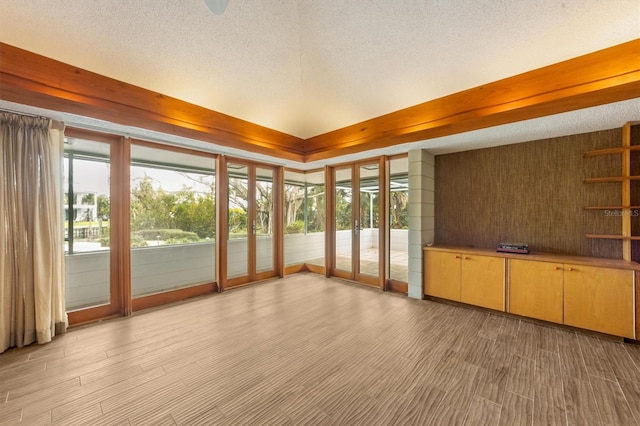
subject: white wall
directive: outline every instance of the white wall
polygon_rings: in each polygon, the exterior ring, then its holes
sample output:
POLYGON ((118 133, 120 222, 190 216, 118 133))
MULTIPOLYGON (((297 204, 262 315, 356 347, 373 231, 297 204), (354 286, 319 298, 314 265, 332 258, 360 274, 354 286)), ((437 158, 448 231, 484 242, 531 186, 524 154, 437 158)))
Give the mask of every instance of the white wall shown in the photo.
MULTIPOLYGON (((227 244, 227 274, 228 278, 243 276, 247 274, 248 260, 248 241, 246 238, 229 240, 227 244)), ((273 269, 273 237, 269 236, 258 236, 256 240, 256 266, 257 272, 265 271, 273 269)))
POLYGON ((390 238, 390 250, 398 252, 408 252, 408 230, 404 229, 391 229, 390 238))
POLYGON ((435 227, 434 214, 435 186, 435 157, 425 150, 412 150, 408 154, 409 164, 409 260, 408 293, 409 297, 423 299, 422 281, 423 273, 423 246, 434 241, 435 227))
POLYGON ((369 249, 377 249, 379 245, 379 229, 375 228, 360 229, 360 246, 362 250, 369 249))
MULTIPOLYGON (((325 232, 320 233, 302 234, 291 234, 285 235, 285 266, 300 264, 316 259, 324 257, 325 232)), ((408 252, 408 230, 391 230, 391 238, 390 243, 392 251, 401 252, 408 252)), ((371 248, 378 248, 379 238, 379 229, 364 229, 360 231, 361 245, 362 249, 371 248)), ((339 254, 351 256, 351 230, 337 231, 336 240, 339 254)))
MULTIPOLYGON (((274 266, 273 261, 274 254, 273 241, 273 237, 269 236, 258 236, 256 240, 256 266, 257 272, 273 270, 274 266)), ((245 256, 246 259, 246 253, 245 256)))
POLYGON ((81 307, 109 303, 110 299, 110 266, 109 257, 110 253, 108 250, 95 252, 70 255, 65 256, 66 280, 66 304, 67 310, 72 310, 81 307))
POLYGON ((285 266, 301 264, 316 259, 324 259, 325 253, 325 232, 316 232, 318 233, 300 234, 286 234, 284 237, 284 254, 285 266))
POLYGON ((341 231, 336 231, 335 241, 336 247, 336 255, 340 256, 341 255, 347 256, 351 256, 352 252, 352 230, 343 230, 341 231))
MULTIPOLYGON (((215 281, 215 241, 204 243, 137 248, 132 249, 132 291, 134 296, 160 292, 187 286, 215 281)), ((110 285, 109 250, 95 252, 66 255, 66 303, 69 310, 81 307, 109 303, 110 285)), ((285 234, 285 265, 293 265, 324 258, 325 232, 306 234, 285 234)), ((228 273, 230 277, 246 274, 247 260, 247 239, 240 239, 228 241, 228 273)), ((273 237, 258 237, 257 242, 257 255, 258 269, 271 269, 273 256, 273 237)), ((406 251, 408 244, 408 230, 391 230, 391 251, 406 251)), ((365 229, 360 231, 363 247, 378 247, 378 229, 365 229)), ((337 231, 338 253, 347 252, 350 256, 351 240, 351 231, 337 231)))
MULTIPOLYGON (((131 250, 131 267, 132 295, 137 296, 160 292, 192 285, 207 283, 215 281, 215 241, 210 242, 178 245, 167 245, 155 247, 135 248, 131 250)), ((82 253, 66 256, 66 305, 68 310, 81 307, 108 303, 110 296, 110 283, 109 250, 100 252, 82 253)))
POLYGON ((131 249, 131 281, 133 297, 161 292, 194 285, 215 282, 215 241, 212 242, 137 248, 131 249))

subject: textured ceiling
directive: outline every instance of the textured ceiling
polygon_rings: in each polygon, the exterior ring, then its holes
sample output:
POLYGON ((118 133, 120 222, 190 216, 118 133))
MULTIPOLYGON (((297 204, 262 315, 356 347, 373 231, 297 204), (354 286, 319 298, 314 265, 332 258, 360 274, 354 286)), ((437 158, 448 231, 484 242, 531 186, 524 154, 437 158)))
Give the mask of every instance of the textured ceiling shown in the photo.
POLYGON ((640 37, 640 0, 412 0, 322 0, 230 0, 226 12, 219 17, 210 12, 202 0, 1 0, 0 5, 0 41, 113 78, 303 138, 314 136, 432 99, 598 50, 640 37))

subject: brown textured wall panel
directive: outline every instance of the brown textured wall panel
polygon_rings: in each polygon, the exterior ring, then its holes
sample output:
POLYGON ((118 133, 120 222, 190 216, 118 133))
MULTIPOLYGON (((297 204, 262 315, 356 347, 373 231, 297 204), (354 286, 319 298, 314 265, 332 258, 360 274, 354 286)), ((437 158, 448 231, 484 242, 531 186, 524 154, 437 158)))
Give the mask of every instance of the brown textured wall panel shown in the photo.
POLYGON ((590 150, 621 146, 622 134, 619 129, 562 137, 459 153, 436 156, 436 176, 435 223, 437 244, 486 248, 495 248, 499 242, 527 242, 532 251, 574 255, 621 258, 621 241, 586 239, 585 233, 621 234, 621 218, 610 212, 583 210, 585 206, 613 206, 621 204, 621 185, 617 183, 583 183, 584 179, 590 177, 619 176, 621 171, 620 155, 613 155, 583 158, 584 153, 590 150))
MULTIPOLYGON (((640 206, 640 181, 631 181, 631 205, 636 206, 640 206)), ((632 235, 636 236, 640 236, 640 209, 634 209, 632 212, 631 223, 632 235)), ((636 151, 631 153, 631 175, 640 175, 640 152, 636 151)), ((640 145, 640 125, 631 126, 631 145, 640 145)), ((640 263, 640 241, 632 241, 632 260, 640 263)))

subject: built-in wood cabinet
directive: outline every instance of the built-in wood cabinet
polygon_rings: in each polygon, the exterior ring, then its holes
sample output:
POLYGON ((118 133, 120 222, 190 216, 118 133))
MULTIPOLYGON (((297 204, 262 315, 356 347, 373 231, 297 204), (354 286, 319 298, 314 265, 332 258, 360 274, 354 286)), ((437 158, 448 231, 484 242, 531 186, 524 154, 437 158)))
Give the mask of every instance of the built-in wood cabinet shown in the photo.
POLYGON ((425 285, 424 290, 426 294, 437 297, 455 301, 461 301, 461 290, 460 286, 461 272, 461 254, 457 253, 434 251, 427 252, 425 261, 427 265, 425 277, 425 285))
POLYGON ((505 311, 505 306, 504 300, 505 292, 505 260, 499 257, 461 254, 461 266, 461 302, 496 310, 505 311))
POLYGON ((634 292, 633 288, 634 280, 634 271, 612 269, 570 264, 565 266, 564 275, 564 324, 610 334, 634 339, 634 292))
POLYGON ((632 339, 637 339, 635 319, 637 315, 636 308, 636 276, 640 274, 640 267, 637 263, 611 259, 600 259, 547 255, 518 255, 492 252, 488 250, 426 247, 425 255, 424 294, 524 316, 632 339))
POLYGON ((563 323, 563 264, 559 263, 528 261, 530 260, 509 259, 509 301, 508 312, 516 314, 561 324, 563 323))
POLYGON ((504 310, 504 259, 499 257, 470 254, 435 251, 427 251, 425 259, 426 269, 424 286, 425 294, 431 296, 475 305, 497 310, 504 310))

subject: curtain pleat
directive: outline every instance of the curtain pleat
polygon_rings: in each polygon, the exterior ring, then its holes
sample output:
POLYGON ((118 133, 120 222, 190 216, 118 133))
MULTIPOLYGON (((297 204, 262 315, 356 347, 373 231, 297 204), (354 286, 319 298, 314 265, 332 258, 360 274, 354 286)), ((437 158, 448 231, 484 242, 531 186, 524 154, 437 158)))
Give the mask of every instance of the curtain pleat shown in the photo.
POLYGON ((0 197, 0 214, 2 218, 0 229, 0 345, 0 353, 12 346, 21 347, 35 342, 42 343, 49 342, 55 334, 66 331, 64 255, 64 231, 62 214, 63 126, 59 123, 43 118, 29 117, 8 113, 0 113, 0 174, 2 193, 0 197))

